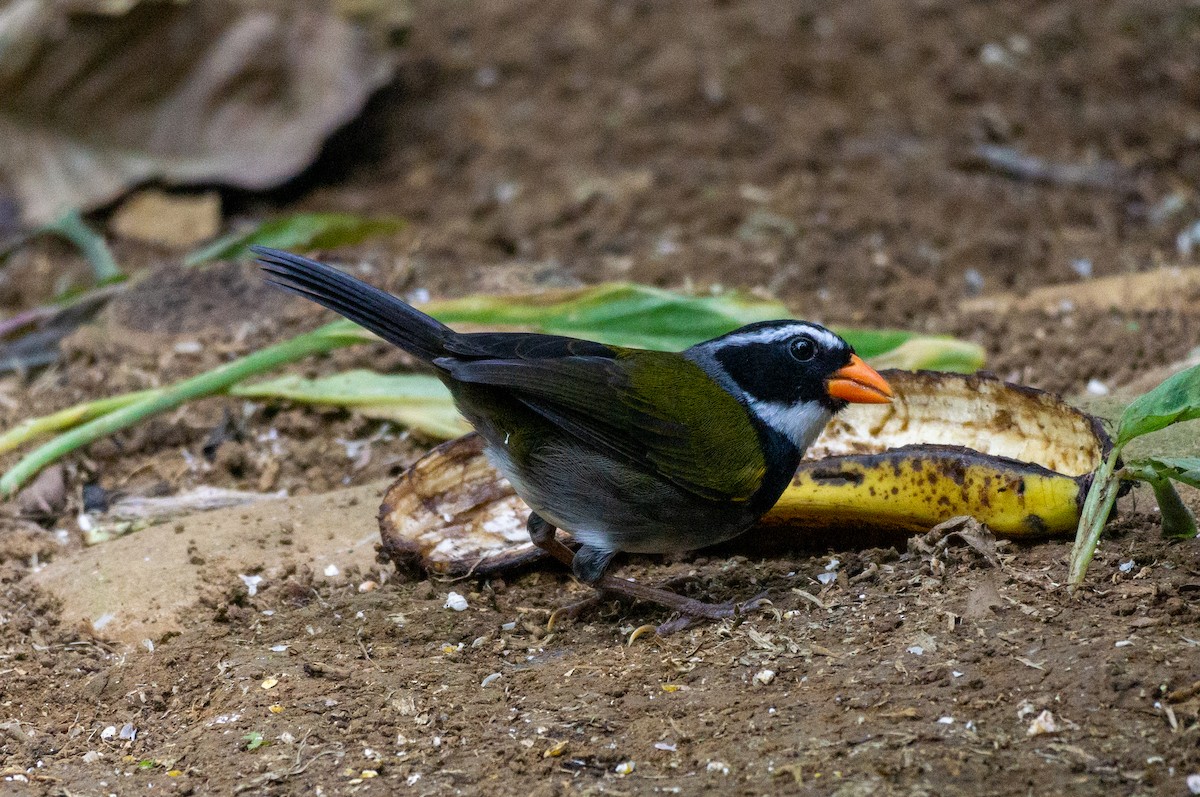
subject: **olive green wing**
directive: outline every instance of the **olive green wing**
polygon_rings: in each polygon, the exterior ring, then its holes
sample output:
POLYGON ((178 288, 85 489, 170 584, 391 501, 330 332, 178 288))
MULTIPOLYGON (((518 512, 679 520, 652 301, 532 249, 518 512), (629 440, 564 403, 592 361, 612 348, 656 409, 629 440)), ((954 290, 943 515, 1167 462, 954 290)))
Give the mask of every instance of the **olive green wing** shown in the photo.
POLYGON ((572 356, 526 359, 437 360, 435 364, 447 370, 456 380, 501 388, 550 422, 592 448, 709 500, 749 500, 761 485, 767 469, 758 436, 745 408, 730 394, 715 384, 698 366, 677 354, 618 349, 605 356, 572 356))

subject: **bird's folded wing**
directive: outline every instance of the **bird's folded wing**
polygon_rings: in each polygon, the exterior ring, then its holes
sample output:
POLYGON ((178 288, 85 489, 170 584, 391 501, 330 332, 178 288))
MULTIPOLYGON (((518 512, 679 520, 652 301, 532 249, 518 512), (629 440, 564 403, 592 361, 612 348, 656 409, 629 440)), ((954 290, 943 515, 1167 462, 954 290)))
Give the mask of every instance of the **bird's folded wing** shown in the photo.
POLYGON ((435 362, 459 381, 505 388, 525 405, 593 449, 655 475, 701 497, 713 500, 749 500, 761 485, 766 468, 758 436, 745 411, 731 395, 715 386, 697 366, 675 355, 639 352, 635 359, 615 357, 609 356, 562 356, 543 359, 461 360, 447 358, 435 362))

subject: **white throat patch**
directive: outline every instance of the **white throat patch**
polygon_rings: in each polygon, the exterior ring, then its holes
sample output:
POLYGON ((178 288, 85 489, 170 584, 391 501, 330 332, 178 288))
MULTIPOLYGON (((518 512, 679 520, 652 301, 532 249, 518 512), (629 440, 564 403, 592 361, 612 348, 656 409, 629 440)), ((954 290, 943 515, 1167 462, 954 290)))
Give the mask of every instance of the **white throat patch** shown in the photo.
POLYGON ((832 412, 826 407, 815 401, 802 402, 797 404, 790 404, 779 402, 769 402, 754 399, 750 401, 751 408, 763 422, 789 439, 796 447, 802 453, 815 441, 832 417, 832 412))

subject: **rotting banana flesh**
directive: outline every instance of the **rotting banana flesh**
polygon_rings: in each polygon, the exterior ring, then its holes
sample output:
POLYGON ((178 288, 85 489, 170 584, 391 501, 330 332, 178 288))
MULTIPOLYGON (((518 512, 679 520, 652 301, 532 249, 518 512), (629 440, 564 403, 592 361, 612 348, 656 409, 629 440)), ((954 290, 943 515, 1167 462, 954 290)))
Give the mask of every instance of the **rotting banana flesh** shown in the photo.
MULTIPOLYGON (((1090 476, 1112 445, 1099 420, 1074 408, 1052 395, 987 377, 927 372, 885 371, 897 397, 887 405, 852 405, 838 415, 808 452, 788 490, 758 525, 776 538, 811 539, 819 533, 923 532, 950 518, 969 514, 1003 536, 1026 537, 1067 533, 1075 528, 1090 476)), ((398 565, 446 574, 495 572, 538 560, 542 553, 529 542, 525 524, 529 510, 483 456, 482 440, 473 433, 437 447, 406 471, 386 493, 380 513, 383 553, 398 565)))

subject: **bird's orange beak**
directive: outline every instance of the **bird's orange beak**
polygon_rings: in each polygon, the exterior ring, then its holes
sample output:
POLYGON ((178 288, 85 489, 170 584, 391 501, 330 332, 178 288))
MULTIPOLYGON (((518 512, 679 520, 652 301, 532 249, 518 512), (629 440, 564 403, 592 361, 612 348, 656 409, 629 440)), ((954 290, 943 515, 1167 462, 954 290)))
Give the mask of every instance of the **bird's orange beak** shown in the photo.
POLYGON ((831 397, 852 403, 889 403, 894 395, 891 387, 881 375, 856 355, 851 355, 850 364, 836 371, 828 381, 827 390, 831 397))

